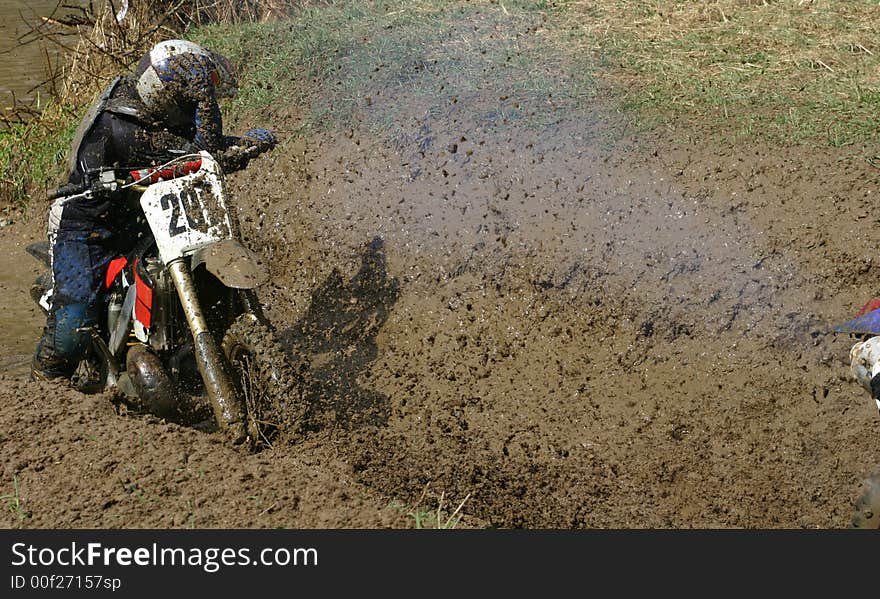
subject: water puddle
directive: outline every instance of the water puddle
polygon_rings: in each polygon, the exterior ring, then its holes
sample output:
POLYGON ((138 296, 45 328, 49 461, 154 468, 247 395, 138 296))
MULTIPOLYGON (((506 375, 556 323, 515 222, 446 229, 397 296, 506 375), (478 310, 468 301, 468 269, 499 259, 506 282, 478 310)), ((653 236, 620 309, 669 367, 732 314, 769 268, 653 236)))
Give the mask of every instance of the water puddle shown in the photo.
POLYGON ((58 70, 60 55, 58 46, 41 40, 34 30, 38 27, 45 27, 43 18, 52 15, 69 15, 73 11, 69 7, 86 3, 77 1, 61 3, 57 0, 0 0, 0 108, 5 109, 13 104, 13 98, 20 102, 28 103, 34 100, 38 93, 46 94, 42 86, 50 77, 50 73, 58 70))

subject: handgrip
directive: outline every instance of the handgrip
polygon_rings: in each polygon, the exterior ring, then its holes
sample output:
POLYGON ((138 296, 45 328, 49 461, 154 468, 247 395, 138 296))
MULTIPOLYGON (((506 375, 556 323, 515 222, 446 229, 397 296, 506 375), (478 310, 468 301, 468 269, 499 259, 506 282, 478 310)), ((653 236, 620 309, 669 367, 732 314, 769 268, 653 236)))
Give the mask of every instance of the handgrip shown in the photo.
POLYGON ((84 192, 88 187, 83 184, 68 184, 59 187, 48 194, 48 199, 53 200, 62 197, 78 194, 84 192))

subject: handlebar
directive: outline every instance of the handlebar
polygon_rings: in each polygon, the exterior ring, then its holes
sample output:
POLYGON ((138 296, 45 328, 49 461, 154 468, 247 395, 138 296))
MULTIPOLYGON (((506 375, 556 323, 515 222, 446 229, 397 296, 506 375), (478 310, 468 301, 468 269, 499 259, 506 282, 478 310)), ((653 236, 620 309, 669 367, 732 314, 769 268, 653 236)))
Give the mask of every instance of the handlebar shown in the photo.
MULTIPOLYGON (((52 200, 73 195, 99 193, 103 191, 112 191, 118 188, 117 176, 126 185, 148 185, 160 181, 184 176, 198 171, 202 166, 202 158, 197 154, 189 154, 174 159, 160 166, 131 169, 97 169, 89 173, 91 183, 68 184, 60 186, 48 194, 48 199, 52 200), (192 159, 181 163, 184 158, 192 159)), ((228 171, 237 170, 244 167, 250 159, 269 148, 262 145, 250 145, 246 146, 232 146, 215 156, 222 169, 228 171)))
POLYGON ((48 199, 53 200, 62 197, 74 195, 82 193, 88 189, 88 185, 83 183, 81 184, 69 184, 61 186, 48 194, 48 199))

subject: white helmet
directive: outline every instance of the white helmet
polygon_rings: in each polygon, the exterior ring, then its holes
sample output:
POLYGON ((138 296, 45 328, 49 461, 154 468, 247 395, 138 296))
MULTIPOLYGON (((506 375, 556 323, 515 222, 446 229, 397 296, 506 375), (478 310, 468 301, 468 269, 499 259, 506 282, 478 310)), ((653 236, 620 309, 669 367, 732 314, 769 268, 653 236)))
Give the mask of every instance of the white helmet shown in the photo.
POLYGON ((156 43, 145 58, 149 63, 138 79, 137 84, 138 93, 148 108, 152 108, 156 103, 164 85, 160 77, 159 73, 165 70, 168 59, 176 55, 191 54, 202 56, 209 58, 213 66, 210 74, 217 97, 226 98, 235 96, 238 90, 235 70, 227 58, 190 41, 174 39, 156 43))

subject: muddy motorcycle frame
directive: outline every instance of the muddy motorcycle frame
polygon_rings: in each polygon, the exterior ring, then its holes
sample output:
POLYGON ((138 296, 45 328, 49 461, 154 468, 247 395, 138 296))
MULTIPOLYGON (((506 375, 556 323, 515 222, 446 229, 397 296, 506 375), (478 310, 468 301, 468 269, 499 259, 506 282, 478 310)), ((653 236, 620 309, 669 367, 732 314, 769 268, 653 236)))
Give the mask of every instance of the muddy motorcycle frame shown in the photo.
MULTIPOLYGON (((209 152, 182 156, 160 167, 122 171, 103 169, 96 174, 94 185, 78 195, 87 198, 102 193, 135 195, 146 224, 144 237, 136 243, 141 249, 111 261, 107 275, 109 298, 107 310, 97 326, 81 330, 92 338, 92 354, 102 362, 103 389, 115 388, 153 404, 167 402, 171 382, 155 350, 172 350, 181 340, 183 324, 189 332, 192 353, 218 428, 237 444, 248 438, 257 442, 262 435, 256 415, 247 407, 240 381, 233 380, 231 363, 247 343, 235 338, 218 340, 206 310, 206 301, 216 301, 218 289, 227 301, 214 303, 212 310, 226 311, 224 327, 234 321, 245 327, 252 325, 271 330, 253 290, 269 276, 261 259, 240 242, 237 222, 225 203, 222 166, 209 152), (193 276, 202 264, 212 276, 213 299, 205 299, 205 275, 193 276), (165 289, 156 284, 157 279, 166 279, 165 289), (237 307, 230 314, 229 297, 237 307), (152 279, 153 285, 145 284, 144 279, 152 279), (152 271, 146 263, 152 260, 152 271)), ((225 156, 240 164, 259 152, 257 148, 247 148, 225 156)), ((280 385, 284 373, 280 363, 274 371, 271 364, 266 375, 280 385)), ((50 198, 71 197, 69 185, 58 189, 50 198)), ((50 289, 39 302, 44 310, 49 310, 50 289)))

